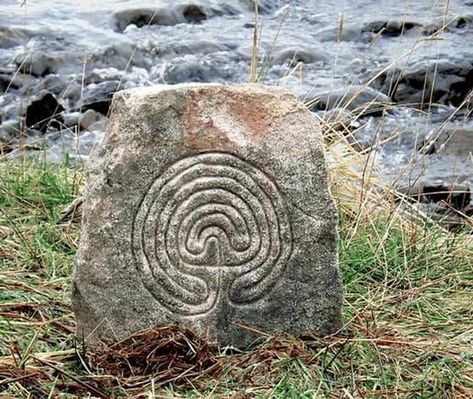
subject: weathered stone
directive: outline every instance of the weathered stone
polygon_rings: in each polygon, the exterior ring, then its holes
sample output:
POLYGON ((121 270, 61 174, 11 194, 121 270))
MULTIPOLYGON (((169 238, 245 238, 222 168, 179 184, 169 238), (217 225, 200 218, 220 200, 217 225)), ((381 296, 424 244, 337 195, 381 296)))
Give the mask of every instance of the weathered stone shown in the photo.
POLYGON ((74 276, 72 293, 79 337, 93 343, 102 338, 119 338, 142 329, 158 325, 179 324, 224 343, 244 348, 258 335, 253 331, 328 334, 340 329, 342 292, 337 262, 338 235, 336 229, 337 214, 328 190, 326 169, 320 128, 313 114, 290 94, 273 89, 249 85, 235 87, 191 84, 127 90, 115 94, 109 128, 104 140, 91 156, 83 212, 83 228, 74 276))

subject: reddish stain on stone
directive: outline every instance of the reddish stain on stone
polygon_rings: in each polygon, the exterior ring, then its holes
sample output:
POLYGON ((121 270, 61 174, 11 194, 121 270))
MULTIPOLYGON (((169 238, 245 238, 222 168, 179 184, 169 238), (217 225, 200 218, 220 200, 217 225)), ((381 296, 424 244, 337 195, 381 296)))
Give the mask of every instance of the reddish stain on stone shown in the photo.
POLYGON ((212 150, 216 149, 225 150, 230 150, 234 148, 234 145, 226 133, 221 131, 214 123, 214 121, 204 111, 208 108, 210 103, 214 103, 216 99, 210 99, 198 90, 192 92, 185 98, 185 102, 183 110, 183 118, 186 129, 186 146, 200 150, 212 150))
POLYGON ((255 98, 250 101, 237 97, 230 98, 227 104, 229 111, 241 124, 247 127, 247 131, 253 136, 258 137, 266 135, 270 131, 270 127, 274 122, 274 115, 272 115, 271 109, 268 109, 268 105, 261 103, 262 98, 255 98))
POLYGON ((211 91, 207 88, 204 92, 198 89, 188 93, 184 101, 183 116, 186 129, 186 142, 188 146, 201 150, 210 150, 217 148, 224 151, 233 149, 242 144, 231 140, 228 129, 236 130, 248 140, 265 139, 273 131, 272 127, 281 118, 290 113, 301 111, 300 104, 294 100, 290 106, 291 101, 278 95, 265 92, 261 94, 242 91, 232 91, 230 87, 216 87, 211 91), (221 118, 225 121, 225 125, 222 129, 221 118))

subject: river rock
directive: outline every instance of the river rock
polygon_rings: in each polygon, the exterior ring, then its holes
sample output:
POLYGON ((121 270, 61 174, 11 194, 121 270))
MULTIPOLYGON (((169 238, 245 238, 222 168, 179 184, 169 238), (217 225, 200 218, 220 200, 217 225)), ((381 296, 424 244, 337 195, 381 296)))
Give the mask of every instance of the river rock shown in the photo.
POLYGON ((425 107, 432 103, 459 106, 470 92, 473 87, 473 60, 460 59, 454 60, 422 61, 400 68, 391 69, 380 75, 378 82, 381 90, 395 101, 401 103, 413 104, 421 107, 425 107))
POLYGON ((319 42, 337 41, 360 41, 365 42, 369 41, 367 38, 362 36, 361 27, 357 24, 344 25, 342 31, 337 27, 324 28, 316 32, 315 36, 319 42))
POLYGON ((223 64, 228 64, 228 58, 222 62, 214 57, 210 59, 200 55, 184 55, 186 56, 176 58, 167 64, 162 74, 163 81, 169 84, 172 84, 188 82, 217 82, 222 83, 231 79, 231 72, 228 71, 223 64))
POLYGON ((446 22, 444 17, 437 18, 433 21, 429 23, 424 25, 423 30, 423 35, 432 35, 437 33, 450 32, 459 29, 464 29, 470 26, 473 19, 473 15, 459 15, 448 19, 446 22))
POLYGON ((395 37, 405 35, 410 31, 423 26, 420 23, 412 21, 402 21, 392 20, 390 21, 373 21, 368 23, 363 26, 362 31, 363 33, 368 32, 387 37, 395 37))
POLYGON ((192 4, 187 6, 182 10, 182 14, 186 21, 190 23, 197 23, 203 21, 207 19, 207 16, 203 9, 197 5, 192 4))
POLYGON ((326 52, 322 50, 314 48, 307 47, 303 47, 295 48, 293 46, 289 47, 277 48, 270 61, 274 65, 287 63, 291 66, 295 66, 299 63, 307 64, 316 62, 323 63, 328 63, 330 59, 330 55, 326 52))
POLYGON ((18 110, 19 108, 16 94, 11 89, 9 91, 0 95, 0 122, 10 120, 18 120, 18 110))
POLYGON ((18 55, 15 59, 15 63, 17 66, 19 71, 23 73, 28 74, 39 77, 45 76, 55 71, 55 67, 58 62, 55 58, 43 53, 39 52, 33 53, 27 53, 18 55))
POLYGON ((0 144, 1 142, 5 143, 9 143, 12 140, 18 137, 20 132, 20 124, 16 121, 4 121, 0 126, 0 144))
POLYGON ((439 155, 451 155, 458 158, 469 159, 473 159, 473 128, 465 128, 461 129, 455 129, 451 131, 445 132, 446 133, 440 136, 436 143, 438 149, 439 155))
POLYGON ((354 85, 347 88, 337 89, 324 92, 317 94, 309 103, 311 110, 320 110, 324 111, 339 108, 354 112, 356 114, 367 115, 380 114, 383 110, 389 106, 390 100, 386 95, 374 89, 357 85, 354 85))
POLYGON ((60 114, 65 110, 62 106, 51 93, 46 93, 39 99, 33 102, 27 107, 26 114, 26 127, 33 127, 43 132, 45 132, 49 126, 51 126, 59 128, 63 120, 60 114))
POLYGON ((87 129, 97 121, 97 115, 95 111, 91 109, 89 109, 79 117, 79 124, 82 129, 87 129))
POLYGON ((199 23, 214 15, 220 15, 224 13, 233 13, 230 7, 220 7, 216 6, 211 8, 198 4, 188 3, 190 4, 177 4, 164 8, 137 8, 120 10, 114 13, 113 18, 115 30, 121 32, 126 31, 128 26, 133 25, 137 27, 141 27, 149 25, 159 25, 166 26, 175 25, 179 23, 199 23))
POLYGON ((120 81, 116 81, 112 80, 96 84, 94 83, 87 86, 84 91, 83 97, 79 100, 78 107, 83 110, 91 109, 100 113, 104 115, 108 114, 113 94, 120 86, 120 81))
MULTIPOLYGON (((33 86, 34 91, 31 94, 37 93, 41 91, 46 91, 51 93, 58 97, 62 97, 60 96, 67 91, 69 87, 71 82, 67 82, 64 78, 59 75, 55 74, 51 74, 40 80, 40 82, 33 86)), ((24 91, 25 94, 30 93, 24 91)))
POLYGON ((0 75, 0 93, 3 93, 7 91, 7 90, 11 85, 11 78, 9 75, 1 74, 0 75))
POLYGON ((82 234, 73 279, 72 296, 77 325, 77 336, 93 345, 102 340, 115 340, 145 328, 175 324, 187 327, 224 345, 246 347, 259 335, 256 331, 272 334, 283 332, 300 334, 308 332, 323 335, 333 333, 341 327, 342 290, 337 261, 338 243, 336 210, 327 185, 327 173, 320 127, 312 113, 292 95, 279 90, 250 85, 236 86, 186 84, 173 86, 159 86, 126 90, 115 94, 108 132, 90 158, 83 210, 82 234))
POLYGON ((25 29, 12 27, 0 26, 0 48, 4 48, 3 49, 17 46, 18 45, 26 40, 30 37, 34 35, 34 33, 29 31, 25 29))
POLYGON ((147 25, 173 25, 178 23, 177 16, 170 10, 164 8, 160 9, 148 8, 137 8, 135 9, 126 9, 115 12, 113 16, 115 29, 118 31, 123 31, 131 24, 141 27, 147 25))
POLYGON ((389 38, 404 35, 411 33, 417 33, 422 26, 420 23, 411 21, 393 20, 376 20, 365 23, 362 25, 355 23, 347 24, 340 28, 340 27, 325 28, 317 33, 319 40, 324 41, 355 41, 365 43, 371 43, 376 37, 380 36, 389 38))
POLYGON ((462 184, 464 185, 455 184, 457 185, 447 186, 441 183, 437 185, 424 185, 422 192, 422 196, 424 201, 436 203, 442 202, 447 205, 447 206, 460 211, 466 207, 471 202, 471 192, 468 185, 462 184))
POLYGON ((211 40, 201 40, 191 39, 193 40, 186 41, 172 42, 161 45, 159 49, 159 53, 168 57, 173 56, 191 55, 194 54, 205 55, 219 52, 234 51, 238 48, 234 43, 221 43, 211 40))
POLYGON ((81 117, 81 113, 77 111, 78 112, 64 112, 61 114, 63 119, 64 125, 67 127, 72 128, 76 128, 79 124, 79 118, 81 117))

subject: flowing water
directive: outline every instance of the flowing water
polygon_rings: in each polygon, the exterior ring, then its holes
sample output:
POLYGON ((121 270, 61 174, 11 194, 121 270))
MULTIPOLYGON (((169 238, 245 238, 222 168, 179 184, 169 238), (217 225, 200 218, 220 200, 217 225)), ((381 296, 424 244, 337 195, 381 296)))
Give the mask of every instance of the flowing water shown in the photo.
MULTIPOLYGON (((314 111, 323 116, 325 108, 333 108, 344 99, 342 95, 328 101, 327 93, 356 93, 360 85, 370 82, 371 89, 365 98, 391 104, 382 112, 370 112, 351 125, 362 148, 385 141, 374 153, 386 179, 402 178, 411 182, 420 179, 430 182, 463 183, 473 187, 473 170, 470 152, 473 148, 473 124, 466 109, 456 111, 473 81, 473 2, 468 0, 310 0, 306 1, 260 0, 259 5, 259 20, 261 28, 259 78, 265 84, 282 86, 314 106, 314 111), (441 131, 440 137, 452 137, 458 131, 457 146, 442 145, 438 139, 435 154, 424 155, 419 147, 428 148, 441 131), (438 106, 412 106, 411 101, 429 90, 438 106), (402 82, 395 71, 410 71, 410 78, 402 82), (400 83, 395 94, 389 92, 393 82, 400 83), (431 71, 431 85, 425 84, 427 70, 431 71)), ((86 99, 99 97, 117 89, 164 83, 172 84, 191 81, 231 83, 247 82, 249 78, 255 20, 254 3, 250 0, 143 1, 119 0, 0 0, 0 74, 10 77, 0 95, 0 113, 4 126, 16 126, 28 103, 45 91, 52 92, 73 119, 86 99)), ((32 132, 23 140, 41 142, 48 160, 62 160, 64 151, 72 158, 86 159, 93 145, 101 138, 105 125, 100 120, 79 134, 68 128, 46 133, 32 132)), ((347 107, 363 104, 362 98, 347 107)))

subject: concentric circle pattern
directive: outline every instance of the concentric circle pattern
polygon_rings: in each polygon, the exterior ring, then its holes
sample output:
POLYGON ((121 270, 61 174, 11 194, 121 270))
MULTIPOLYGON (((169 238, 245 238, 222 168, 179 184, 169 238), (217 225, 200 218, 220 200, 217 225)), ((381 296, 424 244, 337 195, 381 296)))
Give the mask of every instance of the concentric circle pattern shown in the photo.
POLYGON ((248 306, 262 299, 269 293, 283 273, 292 249, 291 229, 285 204, 274 182, 260 170, 240 158, 224 153, 206 153, 178 161, 157 178, 143 197, 133 223, 132 249, 137 267, 146 288, 155 297, 159 303, 173 313, 186 316, 207 314, 221 301, 226 301, 233 306, 248 306))

